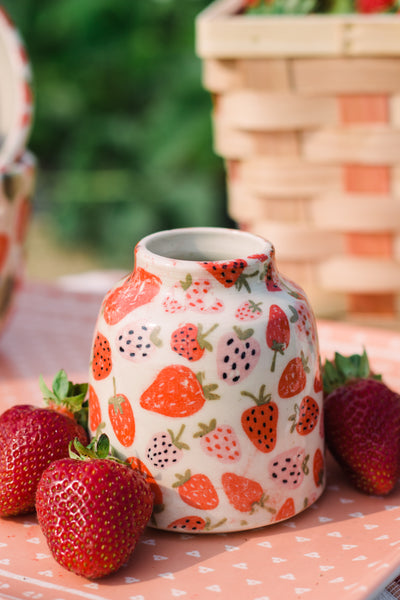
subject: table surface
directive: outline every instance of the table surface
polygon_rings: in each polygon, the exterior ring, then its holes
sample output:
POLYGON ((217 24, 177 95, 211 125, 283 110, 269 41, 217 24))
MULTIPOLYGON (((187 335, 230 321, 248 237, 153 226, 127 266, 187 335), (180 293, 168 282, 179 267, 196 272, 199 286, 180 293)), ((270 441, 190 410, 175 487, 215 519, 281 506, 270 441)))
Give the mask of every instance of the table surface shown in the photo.
MULTIPOLYGON (((0 520, 0 598, 58 600, 82 598, 90 600, 149 600, 163 598, 203 599, 239 597, 245 600, 320 599, 365 600, 380 596, 400 598, 400 586, 394 580, 400 573, 400 486, 387 498, 375 498, 362 495, 349 486, 338 468, 328 455, 328 486, 322 497, 306 511, 283 523, 241 533, 188 535, 147 528, 128 563, 112 576, 94 583, 68 572, 56 563, 50 553, 34 515, 0 520)), ((21 402, 42 403, 37 379, 41 373, 49 384, 58 370, 63 367, 72 381, 86 381, 93 330, 102 296, 97 293, 76 293, 54 286, 28 283, 20 292, 8 325, 0 337, 0 411, 21 402)), ((336 350, 345 354, 367 350, 374 370, 382 373, 389 386, 400 391, 400 332, 320 320, 318 324, 322 358, 331 358, 336 350)))

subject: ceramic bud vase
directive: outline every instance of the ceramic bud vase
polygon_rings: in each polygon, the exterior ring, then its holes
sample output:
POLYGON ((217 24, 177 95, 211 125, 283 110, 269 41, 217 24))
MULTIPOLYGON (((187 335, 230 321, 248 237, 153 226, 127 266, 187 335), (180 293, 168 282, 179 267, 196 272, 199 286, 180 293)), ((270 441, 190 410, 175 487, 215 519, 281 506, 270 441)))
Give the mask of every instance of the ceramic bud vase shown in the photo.
POLYGON ((229 532, 260 527, 289 518, 311 505, 322 493, 325 480, 323 414, 319 351, 314 317, 303 291, 278 273, 272 244, 252 234, 223 228, 187 228, 160 232, 146 237, 136 246, 134 271, 107 294, 102 304, 94 335, 90 372, 89 413, 90 427, 93 434, 100 428, 108 434, 117 453, 126 458, 150 480, 154 494, 154 510, 151 525, 161 529, 197 532, 229 532))

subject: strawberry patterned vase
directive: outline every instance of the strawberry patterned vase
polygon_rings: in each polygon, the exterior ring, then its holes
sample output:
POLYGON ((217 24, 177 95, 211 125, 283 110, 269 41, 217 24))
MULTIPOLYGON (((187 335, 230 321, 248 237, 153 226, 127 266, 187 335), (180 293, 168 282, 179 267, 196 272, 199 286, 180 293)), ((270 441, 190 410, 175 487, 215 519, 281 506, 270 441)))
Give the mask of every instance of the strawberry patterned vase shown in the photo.
POLYGON ((95 327, 90 367, 89 422, 92 435, 101 430, 107 433, 116 452, 145 474, 154 490, 154 509, 150 525, 161 529, 196 532, 226 532, 257 528, 289 518, 311 505, 323 492, 325 481, 323 414, 319 351, 315 320, 304 291, 277 271, 273 246, 267 241, 250 233, 222 228, 185 228, 154 233, 136 245, 134 271, 106 294, 95 327))
POLYGON ((31 207, 31 203, 35 185, 36 163, 34 156, 26 151, 19 160, 0 170, 0 332, 2 332, 12 313, 13 303, 22 280, 25 260, 25 240, 28 229, 31 207))

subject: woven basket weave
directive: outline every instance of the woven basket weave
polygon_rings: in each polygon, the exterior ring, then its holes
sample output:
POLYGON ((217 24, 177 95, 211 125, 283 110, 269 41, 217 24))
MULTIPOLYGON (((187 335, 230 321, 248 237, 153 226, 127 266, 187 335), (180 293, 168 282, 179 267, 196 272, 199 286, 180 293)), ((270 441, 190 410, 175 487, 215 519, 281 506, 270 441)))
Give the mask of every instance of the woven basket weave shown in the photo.
POLYGON ((229 214, 241 227, 268 238, 275 245, 281 271, 304 287, 318 315, 330 315, 334 312, 395 317, 398 313, 400 293, 400 16, 361 16, 339 17, 327 15, 299 17, 268 17, 239 15, 242 0, 220 0, 210 5, 196 20, 197 53, 203 60, 203 85, 213 96, 214 150, 226 161, 229 214))

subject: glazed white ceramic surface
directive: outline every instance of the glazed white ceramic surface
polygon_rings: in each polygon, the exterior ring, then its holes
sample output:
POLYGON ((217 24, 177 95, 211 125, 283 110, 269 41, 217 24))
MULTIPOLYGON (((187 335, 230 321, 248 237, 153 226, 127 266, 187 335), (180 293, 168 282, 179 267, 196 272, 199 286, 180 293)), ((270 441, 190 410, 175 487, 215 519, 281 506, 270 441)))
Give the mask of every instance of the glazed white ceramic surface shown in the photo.
POLYGON ((134 271, 115 286, 104 298, 95 328, 90 371, 90 425, 92 432, 105 431, 119 455, 128 458, 149 477, 155 496, 155 508, 151 525, 163 529, 203 532, 244 530, 271 524, 297 514, 312 504, 323 492, 325 481, 323 414, 318 341, 314 317, 304 291, 278 273, 273 245, 262 238, 241 231, 218 228, 189 228, 159 232, 143 239, 136 247, 134 271))

